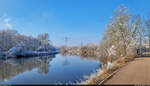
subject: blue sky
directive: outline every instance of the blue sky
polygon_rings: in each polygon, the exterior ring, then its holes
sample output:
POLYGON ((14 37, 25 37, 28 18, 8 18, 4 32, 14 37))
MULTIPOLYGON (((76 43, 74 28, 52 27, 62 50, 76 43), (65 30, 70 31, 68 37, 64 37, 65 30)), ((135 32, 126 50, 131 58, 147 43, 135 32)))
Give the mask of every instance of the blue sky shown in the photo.
POLYGON ((105 30, 106 25, 113 14, 113 10, 117 8, 120 4, 122 4, 128 7, 131 13, 136 14, 141 14, 142 16, 146 16, 150 11, 150 0, 0 0, 0 29, 11 28, 16 29, 19 33, 27 35, 31 35, 35 37, 40 33, 48 32, 50 35, 50 39, 52 40, 53 44, 59 46, 64 44, 63 38, 66 36, 70 38, 68 42, 69 45, 77 45, 81 43, 82 42, 86 44, 89 43, 99 43, 102 37, 105 30))

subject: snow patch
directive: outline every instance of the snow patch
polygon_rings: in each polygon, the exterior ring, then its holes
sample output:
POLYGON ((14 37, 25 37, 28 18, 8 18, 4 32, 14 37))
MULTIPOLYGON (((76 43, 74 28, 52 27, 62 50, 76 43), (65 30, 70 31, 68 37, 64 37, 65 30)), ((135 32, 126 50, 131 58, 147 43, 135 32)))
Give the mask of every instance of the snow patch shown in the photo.
POLYGON ((116 64, 114 63, 108 62, 107 65, 107 69, 111 68, 116 64))

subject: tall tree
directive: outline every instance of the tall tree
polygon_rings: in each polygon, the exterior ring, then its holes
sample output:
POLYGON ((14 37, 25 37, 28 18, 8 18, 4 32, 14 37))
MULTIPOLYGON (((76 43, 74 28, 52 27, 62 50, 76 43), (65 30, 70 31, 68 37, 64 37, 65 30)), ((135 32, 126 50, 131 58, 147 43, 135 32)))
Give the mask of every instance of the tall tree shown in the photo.
POLYGON ((108 42, 109 39, 109 41, 116 51, 117 51, 119 57, 120 56, 125 56, 127 52, 127 48, 128 48, 130 44, 136 43, 136 42, 138 38, 136 37, 140 36, 139 33, 141 32, 138 32, 142 29, 142 25, 141 21, 140 16, 134 15, 134 16, 130 14, 126 7, 125 7, 121 5, 122 6, 120 6, 114 11, 114 15, 111 19, 108 25, 107 26, 107 30, 105 34, 105 38, 106 38, 108 42))

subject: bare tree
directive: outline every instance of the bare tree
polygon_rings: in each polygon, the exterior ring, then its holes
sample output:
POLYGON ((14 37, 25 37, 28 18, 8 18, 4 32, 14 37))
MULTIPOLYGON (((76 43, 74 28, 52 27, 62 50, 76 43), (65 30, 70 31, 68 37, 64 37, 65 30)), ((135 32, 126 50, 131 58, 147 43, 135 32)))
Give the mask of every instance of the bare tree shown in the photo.
POLYGON ((149 16, 145 23, 146 23, 147 33, 147 35, 149 39, 149 49, 150 47, 150 14, 149 16))
POLYGON ((49 49, 51 45, 51 41, 49 39, 49 34, 47 33, 43 33, 45 34, 39 34, 37 37, 37 38, 40 42, 40 46, 44 48, 46 52, 48 49, 48 47, 49 49))
POLYGON ((111 46, 108 48, 112 48, 113 45, 113 49, 116 51, 116 55, 119 57, 125 56, 127 53, 127 48, 132 44, 136 44, 138 40, 141 36, 141 32, 140 32, 142 28, 142 23, 140 17, 141 16, 135 15, 134 16, 130 14, 126 7, 122 6, 119 6, 115 11, 114 15, 111 19, 108 25, 107 26, 107 30, 105 34, 105 40, 107 40, 111 46))

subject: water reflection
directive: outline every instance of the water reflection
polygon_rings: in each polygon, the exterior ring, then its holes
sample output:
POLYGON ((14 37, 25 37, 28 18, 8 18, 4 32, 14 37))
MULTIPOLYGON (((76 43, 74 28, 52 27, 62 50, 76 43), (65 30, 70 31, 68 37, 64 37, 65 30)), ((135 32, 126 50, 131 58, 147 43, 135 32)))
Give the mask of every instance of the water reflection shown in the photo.
POLYGON ((99 68, 100 62, 95 59, 77 56, 63 56, 59 54, 47 57, 42 57, 26 58, 14 59, 4 60, 0 60, 0 84, 43 84, 62 83, 66 83, 71 82, 75 83, 77 81, 83 80, 85 75, 89 75, 99 68))
POLYGON ((65 58, 63 65, 69 65, 71 63, 68 61, 68 57, 66 55, 65 58))
POLYGON ((38 73, 44 74, 48 74, 49 70, 49 68, 50 64, 49 64, 51 60, 56 56, 54 55, 49 56, 40 58, 42 57, 27 58, 13 59, 4 60, 0 60, 0 80, 2 81, 6 81, 17 75, 26 71, 30 71, 35 68, 39 69, 38 70, 38 73))

